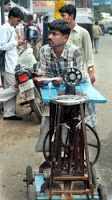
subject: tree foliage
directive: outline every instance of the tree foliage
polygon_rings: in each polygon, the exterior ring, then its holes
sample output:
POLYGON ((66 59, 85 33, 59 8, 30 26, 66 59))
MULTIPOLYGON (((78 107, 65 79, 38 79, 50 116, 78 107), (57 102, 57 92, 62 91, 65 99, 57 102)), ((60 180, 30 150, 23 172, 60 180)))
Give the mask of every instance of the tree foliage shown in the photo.
POLYGON ((112 15, 112 6, 110 5, 106 5, 108 6, 101 6, 100 9, 101 12, 110 13, 111 17, 112 15))
POLYGON ((111 16, 112 14, 112 6, 108 5, 106 6, 95 6, 94 9, 94 19, 98 21, 99 21, 104 18, 102 16, 101 13, 101 12, 110 13, 111 16))
POLYGON ((103 19, 102 15, 101 14, 100 8, 98 7, 94 7, 94 19, 95 21, 99 21, 103 19))
POLYGON ((28 6, 28 2, 30 1, 26 0, 19 0, 19 5, 24 7, 25 8, 29 7, 28 6))

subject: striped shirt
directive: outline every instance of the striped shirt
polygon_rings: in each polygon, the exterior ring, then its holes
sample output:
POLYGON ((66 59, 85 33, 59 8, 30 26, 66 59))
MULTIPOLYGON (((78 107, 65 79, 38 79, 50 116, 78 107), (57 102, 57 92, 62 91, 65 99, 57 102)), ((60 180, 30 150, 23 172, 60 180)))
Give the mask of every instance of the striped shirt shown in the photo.
POLYGON ((71 67, 71 62, 72 64, 72 66, 77 68, 81 71, 82 75, 83 81, 88 81, 89 77, 84 67, 83 57, 80 49, 74 45, 72 45, 68 43, 67 42, 62 53, 59 59, 57 58, 55 52, 54 54, 53 48, 48 45, 48 44, 44 46, 40 49, 40 64, 38 72, 38 75, 46 75, 50 77, 63 77, 64 70, 65 70, 69 67, 71 67))

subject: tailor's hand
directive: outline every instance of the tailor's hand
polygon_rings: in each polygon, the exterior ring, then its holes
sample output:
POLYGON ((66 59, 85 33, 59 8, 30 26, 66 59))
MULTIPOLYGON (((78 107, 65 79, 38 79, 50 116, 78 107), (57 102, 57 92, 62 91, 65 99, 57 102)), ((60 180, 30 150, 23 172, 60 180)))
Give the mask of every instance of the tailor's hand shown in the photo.
MULTIPOLYGON (((33 80, 35 83, 35 85, 36 83, 38 87, 43 88, 46 84, 50 83, 48 82, 41 81, 39 80, 43 77, 34 77, 33 80)), ((45 77, 44 78, 45 80, 45 77)), ((47 78, 47 77, 46 76, 46 78, 47 78)))
POLYGON ((63 78, 61 77, 55 77, 57 78, 53 81, 52 81, 54 86, 57 87, 61 84, 63 83, 63 78))
POLYGON ((95 80, 95 76, 94 71, 90 71, 88 72, 92 85, 94 83, 96 79, 95 80))
POLYGON ((26 42, 27 41, 19 40, 18 41, 18 47, 25 44, 26 42))

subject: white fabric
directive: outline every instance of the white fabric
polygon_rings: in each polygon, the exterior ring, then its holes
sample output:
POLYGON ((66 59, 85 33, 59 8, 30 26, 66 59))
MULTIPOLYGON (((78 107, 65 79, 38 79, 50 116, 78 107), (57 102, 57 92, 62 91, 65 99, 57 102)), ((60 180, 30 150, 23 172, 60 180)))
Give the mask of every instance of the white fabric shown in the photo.
POLYGON ((35 58, 33 53, 33 49, 30 47, 28 48, 22 53, 18 59, 17 63, 21 65, 25 65, 30 68, 33 68, 33 65, 37 63, 36 59, 35 58))
POLYGON ((7 21, 7 23, 1 26, 0 27, 0 50, 1 50, 5 51, 5 71, 13 74, 15 73, 15 66, 17 65, 17 61, 18 57, 17 48, 18 42, 16 40, 16 34, 14 29, 7 21))
POLYGON ((13 116, 15 115, 16 105, 16 96, 19 91, 18 89, 13 86, 16 84, 15 76, 12 74, 10 74, 6 72, 4 72, 4 87, 7 88, 1 91, 0 92, 0 102, 4 102, 4 117, 8 117, 13 116))

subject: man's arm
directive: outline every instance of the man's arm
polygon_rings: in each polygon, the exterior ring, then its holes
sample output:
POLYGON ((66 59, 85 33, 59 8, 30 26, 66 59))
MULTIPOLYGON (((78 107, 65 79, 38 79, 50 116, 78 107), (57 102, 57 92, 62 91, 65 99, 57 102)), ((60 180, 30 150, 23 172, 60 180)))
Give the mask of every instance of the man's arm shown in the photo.
POLYGON ((85 31, 83 37, 83 42, 82 40, 83 44, 84 54, 87 68, 89 76, 90 76, 91 81, 92 85, 95 81, 94 66, 94 59, 92 49, 92 45, 89 33, 87 32, 89 31, 85 31))
MULTIPOLYGON (((45 50, 43 46, 40 50, 40 60, 38 72, 38 76, 41 76, 41 78, 45 78, 54 77, 52 72, 51 65, 50 61, 47 60, 45 54, 45 50), (49 65, 48 63, 49 61, 49 65)), ((62 82, 63 84, 63 79, 60 77, 58 77, 53 81, 52 82, 54 86, 59 86, 62 82)), ((43 85, 50 83, 45 81, 41 82, 39 81, 40 77, 35 77, 34 80, 38 82, 36 83, 41 87, 45 86, 43 85)), ((49 54, 49 58, 50 60, 50 56, 49 54)))
POLYGON ((1 27, 0 32, 0 50, 6 51, 9 50, 14 47, 18 46, 18 45, 17 41, 13 40, 11 40, 12 34, 14 34, 10 32, 10 34, 8 30, 3 27, 1 27))
POLYGON ((88 66, 88 72, 92 85, 95 81, 95 75, 94 66, 90 66, 89 68, 88 66))
POLYGON ((13 48, 14 47, 20 46, 21 45, 25 43, 24 41, 20 40, 16 41, 16 39, 10 39, 12 38, 14 33, 8 32, 10 31, 4 28, 1 28, 0 31, 0 50, 5 51, 7 51, 13 48))
POLYGON ((47 85, 48 83, 49 82, 44 82, 40 81, 40 77, 43 78, 48 78, 49 76, 49 74, 47 72, 47 64, 44 53, 44 49, 42 47, 40 50, 40 60, 38 64, 38 74, 37 72, 38 76, 39 77, 34 77, 33 79, 37 84, 39 87, 44 87, 46 83, 47 85))

